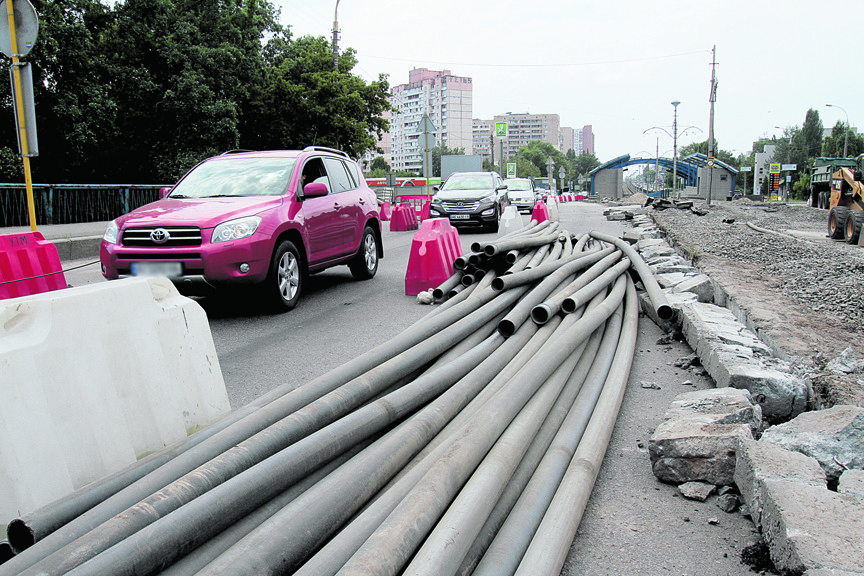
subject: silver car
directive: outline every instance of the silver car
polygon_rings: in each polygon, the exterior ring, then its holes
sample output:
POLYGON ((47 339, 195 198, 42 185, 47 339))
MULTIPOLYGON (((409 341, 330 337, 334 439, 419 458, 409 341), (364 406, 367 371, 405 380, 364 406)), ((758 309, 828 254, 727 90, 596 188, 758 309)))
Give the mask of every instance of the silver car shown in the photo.
POLYGON ((511 205, 516 206, 519 212, 532 213, 535 203, 536 192, 532 180, 527 178, 512 178, 503 180, 507 187, 511 205))

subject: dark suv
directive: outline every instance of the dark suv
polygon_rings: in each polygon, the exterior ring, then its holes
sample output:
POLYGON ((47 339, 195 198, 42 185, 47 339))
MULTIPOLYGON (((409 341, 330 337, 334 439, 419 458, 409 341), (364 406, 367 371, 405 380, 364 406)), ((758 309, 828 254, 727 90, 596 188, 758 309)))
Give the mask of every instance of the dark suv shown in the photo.
POLYGON ((300 296, 306 274, 346 263, 357 280, 373 278, 383 255, 378 204, 374 193, 366 184, 360 167, 343 152, 321 147, 309 147, 301 151, 272 151, 229 153, 206 159, 194 167, 162 199, 141 207, 109 223, 100 247, 102 274, 108 279, 139 275, 161 275, 169 277, 183 294, 197 294, 214 289, 254 285, 279 310, 294 308, 300 296))
POLYGON ((430 216, 448 218, 453 226, 464 227, 470 226, 486 228, 497 231, 504 207, 509 204, 507 189, 500 175, 495 172, 457 172, 450 175, 440 188, 436 188, 430 207, 430 216))

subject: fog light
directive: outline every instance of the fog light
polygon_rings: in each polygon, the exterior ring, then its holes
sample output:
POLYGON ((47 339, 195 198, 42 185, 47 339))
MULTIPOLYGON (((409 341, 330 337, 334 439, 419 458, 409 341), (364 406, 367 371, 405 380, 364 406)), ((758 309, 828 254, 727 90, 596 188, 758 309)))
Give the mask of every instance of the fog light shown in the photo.
POLYGON ((239 270, 243 273, 248 273, 250 269, 250 265, 247 263, 243 263, 239 266, 239 270))

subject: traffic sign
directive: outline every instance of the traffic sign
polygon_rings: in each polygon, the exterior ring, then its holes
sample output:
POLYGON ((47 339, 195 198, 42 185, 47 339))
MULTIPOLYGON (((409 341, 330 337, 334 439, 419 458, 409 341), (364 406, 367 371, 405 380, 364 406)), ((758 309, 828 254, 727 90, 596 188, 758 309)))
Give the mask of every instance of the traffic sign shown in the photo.
POLYGON ((507 138, 507 122, 497 122, 495 125, 495 136, 502 138, 507 138))
POLYGON ((507 166, 507 178, 515 178, 516 176, 516 170, 517 166, 516 163, 508 163, 507 166))
POLYGON ((779 173, 781 169, 781 164, 779 163, 772 163, 770 164, 769 173, 772 174, 779 174, 779 173))
MULTIPOLYGON (((28 0, 13 0, 13 16, 15 23, 15 29, 17 49, 16 56, 25 56, 31 51, 38 35, 38 19, 35 9, 28 0)), ((13 57, 9 24, 7 0, 1 0, 0 5, 0 50, 8 57, 13 57)))

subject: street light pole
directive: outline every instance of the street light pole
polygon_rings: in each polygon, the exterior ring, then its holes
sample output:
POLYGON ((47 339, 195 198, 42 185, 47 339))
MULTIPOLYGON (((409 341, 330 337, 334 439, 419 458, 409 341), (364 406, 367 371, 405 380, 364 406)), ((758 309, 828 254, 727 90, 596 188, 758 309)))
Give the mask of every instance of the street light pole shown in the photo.
POLYGON ((843 111, 846 117, 846 128, 844 142, 844 148, 843 157, 846 158, 848 151, 848 139, 850 127, 849 119, 848 114, 843 108, 837 105, 826 104, 827 107, 833 107, 838 108, 843 111))
POLYGON ((671 102, 674 108, 673 121, 673 198, 677 198, 677 107, 681 102, 676 100, 671 102))
POLYGON ((339 0, 337 0, 334 12, 333 37, 333 58, 334 70, 338 70, 338 31, 339 33, 338 24, 338 17, 337 19, 339 0))

